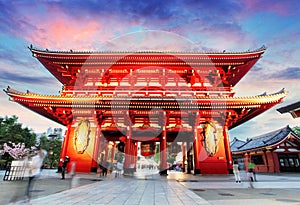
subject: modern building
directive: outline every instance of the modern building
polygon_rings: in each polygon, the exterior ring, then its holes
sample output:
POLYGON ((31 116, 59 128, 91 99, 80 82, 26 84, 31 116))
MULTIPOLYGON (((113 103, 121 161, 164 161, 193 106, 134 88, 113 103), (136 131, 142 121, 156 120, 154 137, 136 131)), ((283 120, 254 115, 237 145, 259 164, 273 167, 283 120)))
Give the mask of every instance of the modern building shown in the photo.
POLYGON ((255 167, 256 172, 300 172, 300 137, 288 126, 285 127, 256 137, 247 139, 247 141, 242 141, 235 138, 231 143, 231 148, 233 160, 237 161, 247 169, 247 165, 250 160, 252 160, 256 166, 255 167))
POLYGON ((36 49, 31 46, 32 55, 40 61, 45 67, 63 86, 59 96, 53 96, 30 92, 24 93, 9 87, 5 90, 12 100, 43 116, 66 126, 67 130, 64 139, 61 158, 67 155, 77 162, 77 171, 84 172, 96 171, 100 160, 114 159, 114 149, 108 149, 109 142, 113 142, 113 146, 124 152, 125 159, 124 164, 125 173, 132 171, 136 166, 138 144, 140 143, 142 156, 149 156, 155 152, 154 146, 158 146, 160 155, 159 165, 161 174, 166 174, 168 169, 167 154, 169 147, 167 143, 182 143, 183 162, 187 162, 187 173, 216 174, 226 174, 232 172, 232 160, 228 130, 245 122, 262 113, 283 100, 286 95, 284 89, 276 93, 245 97, 235 97, 233 88, 262 56, 265 51, 265 47, 256 50, 243 52, 164 52, 152 51, 130 52, 99 52, 65 51, 53 51, 36 49))
POLYGON ((53 128, 48 128, 46 134, 46 135, 48 139, 48 140, 52 140, 57 139, 63 140, 63 132, 62 128, 57 128, 51 129, 53 128))

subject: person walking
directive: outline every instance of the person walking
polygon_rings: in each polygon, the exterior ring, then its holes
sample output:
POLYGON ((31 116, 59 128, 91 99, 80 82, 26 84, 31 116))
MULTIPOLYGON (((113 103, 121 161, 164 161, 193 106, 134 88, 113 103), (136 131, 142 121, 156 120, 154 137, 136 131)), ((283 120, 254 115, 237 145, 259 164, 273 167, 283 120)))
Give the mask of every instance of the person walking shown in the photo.
POLYGON ((69 156, 65 156, 65 159, 62 160, 62 178, 60 179, 64 180, 65 178, 66 169, 67 165, 70 161, 70 160, 69 156))
POLYGON ((237 161, 234 161, 233 167, 233 171, 235 178, 236 183, 241 183, 241 181, 239 171, 239 166, 237 161))
POLYGON ((119 176, 121 173, 123 169, 123 164, 121 160, 118 160, 117 164, 116 165, 116 172, 115 177, 119 176))
POLYGON ((99 163, 100 173, 100 178, 101 176, 106 177, 107 176, 108 168, 107 169, 108 163, 106 162, 101 162, 99 163))
POLYGON ((33 156, 31 160, 32 161, 28 161, 27 166, 29 169, 29 178, 26 191, 26 195, 29 201, 30 201, 31 195, 31 193, 30 193, 34 184, 34 182, 37 178, 41 172, 42 166, 43 166, 43 162, 47 154, 48 153, 44 150, 39 150, 37 154, 38 155, 33 156))
POLYGON ((255 164, 251 159, 248 164, 248 171, 250 178, 250 180, 253 181, 251 182, 256 181, 255 165, 255 164))

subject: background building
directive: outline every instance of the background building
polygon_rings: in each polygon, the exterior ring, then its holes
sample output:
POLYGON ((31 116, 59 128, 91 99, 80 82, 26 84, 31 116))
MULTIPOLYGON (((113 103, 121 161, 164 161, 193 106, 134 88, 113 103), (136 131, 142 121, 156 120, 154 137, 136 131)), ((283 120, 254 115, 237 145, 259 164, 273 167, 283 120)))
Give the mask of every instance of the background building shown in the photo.
POLYGON ((251 138, 247 139, 247 141, 242 141, 235 138, 231 143, 231 148, 233 160, 236 160, 247 169, 247 165, 250 159, 256 164, 255 171, 258 172, 300 172, 300 137, 288 126, 271 132, 266 134, 251 138))

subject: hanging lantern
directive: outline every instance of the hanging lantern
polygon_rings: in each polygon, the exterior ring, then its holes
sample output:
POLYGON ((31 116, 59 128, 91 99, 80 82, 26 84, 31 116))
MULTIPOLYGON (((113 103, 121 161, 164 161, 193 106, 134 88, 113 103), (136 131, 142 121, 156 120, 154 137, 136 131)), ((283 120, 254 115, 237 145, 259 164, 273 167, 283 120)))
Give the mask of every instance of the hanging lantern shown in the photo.
POLYGON ((141 155, 144 156, 151 156, 155 154, 156 144, 155 142, 141 142, 141 155))
POLYGON ((121 136, 120 138, 119 136, 119 140, 122 142, 125 142, 126 141, 126 137, 125 136, 121 136))

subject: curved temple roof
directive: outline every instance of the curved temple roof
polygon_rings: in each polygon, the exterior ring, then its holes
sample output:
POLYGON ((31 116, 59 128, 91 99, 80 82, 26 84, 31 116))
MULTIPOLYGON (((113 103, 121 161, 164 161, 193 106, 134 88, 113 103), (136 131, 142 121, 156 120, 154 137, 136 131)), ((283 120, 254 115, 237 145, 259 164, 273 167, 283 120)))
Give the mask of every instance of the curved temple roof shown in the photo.
POLYGON ((190 96, 184 96, 175 98, 171 97, 152 97, 146 96, 142 97, 126 96, 118 96, 118 92, 110 96, 94 96, 88 95, 74 96, 56 96, 42 95, 29 92, 23 93, 8 87, 5 91, 10 97, 10 99, 42 115, 49 117, 62 124, 65 124, 54 117, 49 110, 61 108, 71 111, 74 110, 84 110, 88 109, 99 110, 109 110, 113 109, 122 111, 125 107, 131 110, 150 110, 159 107, 162 109, 173 111, 184 110, 190 112, 194 112, 209 111, 208 116, 212 116, 212 112, 216 112, 218 116, 224 113, 232 113, 230 114, 236 113, 229 124, 229 128, 232 128, 260 114, 276 104, 281 102, 286 95, 286 93, 284 89, 276 93, 268 95, 262 95, 247 97, 228 97, 224 96, 214 97, 196 97, 198 96, 190 97, 194 94, 192 92, 190 96))
POLYGON ((282 107, 276 110, 282 114, 286 113, 290 113, 291 114, 293 118, 297 118, 300 117, 300 101, 293 103, 289 105, 282 107))
POLYGON ((34 53, 43 53, 68 54, 120 54, 127 53, 125 54, 132 53, 142 53, 140 54, 147 53, 153 53, 166 54, 166 53, 175 54, 221 54, 225 55, 230 54, 240 54, 259 53, 263 52, 266 50, 266 46, 264 45, 257 49, 244 51, 242 52, 236 52, 222 51, 218 52, 210 51, 198 51, 200 52, 194 51, 186 51, 184 52, 180 51, 176 52, 172 51, 153 51, 149 50, 139 51, 121 51, 123 52, 117 51, 80 51, 74 50, 64 51, 52 50, 44 49, 44 50, 36 48, 31 45, 28 48, 34 53))
MULTIPOLYGON (((64 85, 60 96, 52 96, 33 93, 29 91, 26 93, 15 90, 9 87, 4 91, 10 96, 10 100, 14 101, 33 111, 38 113, 63 125, 67 125, 72 122, 73 117, 78 116, 94 117, 98 123, 104 120, 112 120, 112 115, 118 115, 119 120, 125 123, 124 112, 132 112, 135 119, 140 121, 149 117, 149 112, 158 108, 168 111, 168 119, 178 122, 183 120, 185 125, 192 125, 194 116, 200 116, 202 123, 213 118, 225 122, 229 129, 237 126, 255 117, 283 100, 286 94, 284 89, 276 93, 245 97, 233 97, 232 89, 257 61, 266 50, 264 46, 256 50, 241 52, 161 52, 155 51, 121 52, 61 51, 40 50, 30 46, 29 48, 34 56, 64 85)), ((159 116, 155 116, 156 125, 161 120, 159 116)))
POLYGON ((300 136, 299 136, 288 126, 285 127, 265 134, 255 137, 248 139, 245 143, 245 141, 238 140, 236 137, 231 143, 231 149, 233 153, 239 153, 265 148, 270 148, 275 147, 279 144, 292 133, 294 137, 300 140, 300 136))
MULTIPOLYGON (((107 78, 117 78, 119 81, 134 70, 143 68, 153 70, 153 67, 162 67, 175 72, 183 78, 187 78, 186 73, 190 73, 188 77, 193 79, 193 82, 203 82, 208 79, 211 82, 212 78, 221 80, 222 86, 227 87, 235 86, 257 61, 262 55, 266 49, 263 45, 261 48, 252 51, 238 52, 166 52, 151 51, 127 52, 117 52, 69 51, 56 51, 42 50, 29 47, 32 53, 59 81, 65 85, 74 85, 77 79, 81 76, 88 78, 100 79, 105 72, 107 78)), ((151 73, 152 76, 156 74, 151 73)), ((159 72, 157 75, 161 75, 159 72)), ((220 85, 220 82, 216 84, 220 85)))

